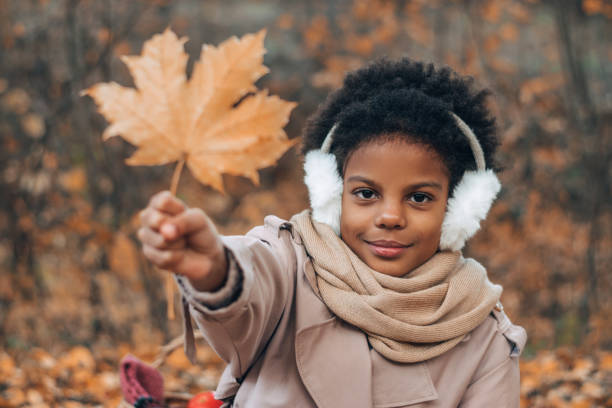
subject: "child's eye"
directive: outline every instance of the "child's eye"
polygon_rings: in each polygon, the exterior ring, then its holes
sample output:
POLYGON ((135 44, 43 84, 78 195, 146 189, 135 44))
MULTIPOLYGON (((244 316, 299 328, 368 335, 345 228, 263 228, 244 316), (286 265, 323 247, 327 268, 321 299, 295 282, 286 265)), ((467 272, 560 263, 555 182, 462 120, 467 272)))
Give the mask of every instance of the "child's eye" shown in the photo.
POLYGON ((354 193, 358 198, 366 200, 369 200, 376 197, 374 196, 376 195, 374 191, 369 189, 361 189, 354 192, 354 193))
POLYGON ((421 203, 425 203, 431 201, 431 198, 427 195, 423 193, 415 193, 410 196, 410 200, 416 203, 423 204, 421 203))

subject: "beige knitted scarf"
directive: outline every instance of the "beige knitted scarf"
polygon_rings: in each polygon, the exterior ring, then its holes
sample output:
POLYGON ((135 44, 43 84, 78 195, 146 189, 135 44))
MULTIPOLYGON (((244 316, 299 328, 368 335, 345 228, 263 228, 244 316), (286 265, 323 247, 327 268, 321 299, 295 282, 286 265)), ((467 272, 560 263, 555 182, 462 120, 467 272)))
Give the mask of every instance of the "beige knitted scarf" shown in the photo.
POLYGON ((312 282, 316 282, 318 287, 314 289, 333 313, 343 320, 363 330, 373 348, 386 358, 398 362, 407 363, 424 361, 444 353, 459 343, 464 336, 480 324, 491 311, 501 295, 502 287, 489 282, 485 269, 473 259, 464 259, 460 252, 443 251, 437 253, 422 265, 399 278, 376 272, 364 263, 334 232, 328 225, 313 221, 308 210, 294 216, 291 221, 300 235, 313 264, 315 276, 310 276, 312 282))

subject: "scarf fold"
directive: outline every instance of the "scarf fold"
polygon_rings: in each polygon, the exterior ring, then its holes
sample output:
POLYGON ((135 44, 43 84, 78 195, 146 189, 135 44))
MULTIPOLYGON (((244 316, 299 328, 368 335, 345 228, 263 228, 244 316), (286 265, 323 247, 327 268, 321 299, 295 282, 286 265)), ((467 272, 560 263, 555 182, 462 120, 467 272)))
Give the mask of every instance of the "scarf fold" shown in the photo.
POLYGON ((473 259, 464 259, 459 251, 446 251, 438 252, 422 265, 400 277, 389 276, 375 271, 365 264, 328 225, 311 220, 310 210, 292 216, 291 222, 299 234, 312 261, 315 276, 309 276, 311 282, 316 282, 317 287, 313 288, 332 312, 340 318, 364 331, 372 347, 383 356, 393 361, 404 363, 421 362, 442 354, 457 344, 486 318, 500 298, 502 287, 491 283, 484 268, 473 259))

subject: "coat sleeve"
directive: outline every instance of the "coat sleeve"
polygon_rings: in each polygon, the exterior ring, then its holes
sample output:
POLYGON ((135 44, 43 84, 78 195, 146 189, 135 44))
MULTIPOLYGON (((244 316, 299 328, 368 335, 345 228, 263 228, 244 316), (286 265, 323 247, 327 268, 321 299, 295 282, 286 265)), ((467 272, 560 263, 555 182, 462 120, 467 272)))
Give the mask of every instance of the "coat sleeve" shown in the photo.
MULTIPOLYGON (((501 361, 489 368, 483 373, 479 373, 477 378, 468 386, 459 406, 463 408, 491 407, 508 408, 518 408, 520 404, 520 381, 519 358, 527 340, 527 332, 521 327, 513 324, 503 310, 503 306, 499 302, 491 313, 497 321, 497 333, 505 340, 508 347, 503 349, 501 361)), ((494 356, 488 356, 486 360, 490 358, 495 361, 494 356)), ((492 354, 500 355, 498 350, 492 354)))
POLYGON ((507 359, 485 374, 469 386, 462 399, 459 407, 464 408, 484 408, 488 407, 509 408, 518 408, 520 403, 520 375, 519 370, 518 357, 508 357, 507 359))
POLYGON ((219 298, 211 302, 211 294, 197 291, 184 279, 179 284, 182 294, 189 306, 189 310, 207 342, 221 358, 231 366, 231 373, 234 378, 241 378, 258 357, 273 334, 290 300, 294 287, 296 271, 295 255, 293 248, 281 234, 289 234, 271 225, 267 224, 251 230, 246 236, 221 237, 230 258, 230 269, 227 281, 221 291, 234 298, 229 304, 218 306, 219 298))

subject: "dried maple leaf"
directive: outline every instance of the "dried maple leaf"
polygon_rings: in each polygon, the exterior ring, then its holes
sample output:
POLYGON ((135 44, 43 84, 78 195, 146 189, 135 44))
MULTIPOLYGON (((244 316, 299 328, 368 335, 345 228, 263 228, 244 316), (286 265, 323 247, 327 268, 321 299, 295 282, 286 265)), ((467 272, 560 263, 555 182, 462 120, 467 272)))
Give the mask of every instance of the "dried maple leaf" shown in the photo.
POLYGON ((141 56, 122 57, 134 79, 136 89, 122 86, 115 83, 99 83, 83 92, 95 100, 100 111, 110 123, 103 135, 104 139, 119 135, 139 149, 126 161, 131 165, 155 165, 184 160, 197 179, 223 192, 222 173, 245 176, 258 183, 257 169, 272 165, 297 140, 289 140, 283 129, 295 104, 270 95, 264 90, 258 90, 253 83, 269 71, 263 64, 265 30, 239 38, 233 37, 225 41, 217 47, 204 45, 199 59, 195 64, 191 78, 187 80, 185 73, 188 57, 183 48, 186 38, 179 38, 169 28, 145 42, 141 56))

